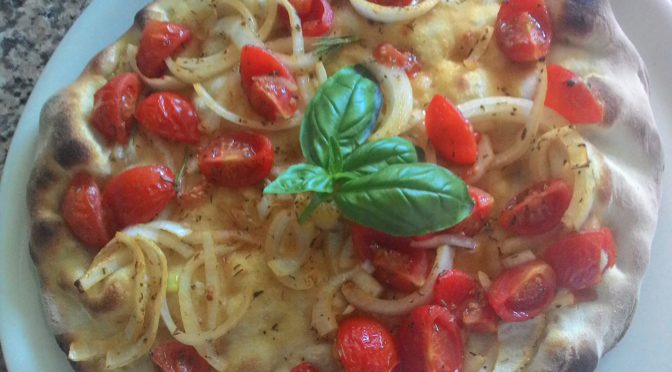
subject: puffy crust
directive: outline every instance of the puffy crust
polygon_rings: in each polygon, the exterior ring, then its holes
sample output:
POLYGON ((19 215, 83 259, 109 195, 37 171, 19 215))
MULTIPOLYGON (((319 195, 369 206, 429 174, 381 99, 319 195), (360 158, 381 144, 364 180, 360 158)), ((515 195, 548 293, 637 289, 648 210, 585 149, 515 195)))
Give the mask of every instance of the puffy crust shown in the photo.
MULTIPOLYGON (((548 313, 548 325, 530 360, 520 362, 521 369, 532 371, 590 371, 596 368, 599 358, 621 338, 629 324, 635 308, 640 283, 648 261, 660 200, 663 164, 661 143, 647 99, 648 81, 643 62, 618 25, 607 0, 547 0, 553 20, 555 38, 553 51, 548 60, 582 73, 599 93, 605 104, 606 114, 605 125, 598 128, 578 128, 603 154, 611 177, 603 177, 611 183, 611 199, 604 221, 614 232, 619 254, 617 266, 607 272, 602 283, 597 287, 598 299, 548 313)), ((84 267, 93 258, 75 242, 60 217, 60 202, 70 180, 75 173, 84 169, 100 177, 110 175, 109 151, 87 122, 93 105, 93 94, 118 68, 128 40, 137 39, 142 25, 149 19, 165 19, 165 12, 155 3, 137 14, 133 27, 114 44, 97 55, 75 83, 51 99, 42 110, 37 158, 28 186, 28 204, 31 220, 30 252, 40 272, 46 312, 59 344, 66 353, 75 333, 81 330, 82 319, 89 317, 73 284, 76 273, 59 271, 48 265, 53 260, 63 260, 72 263, 72 267, 84 267)), ((119 294, 111 289, 111 295, 96 299, 100 312, 119 307, 119 294)), ((92 370, 101 367, 88 363, 73 363, 76 370, 92 370)))

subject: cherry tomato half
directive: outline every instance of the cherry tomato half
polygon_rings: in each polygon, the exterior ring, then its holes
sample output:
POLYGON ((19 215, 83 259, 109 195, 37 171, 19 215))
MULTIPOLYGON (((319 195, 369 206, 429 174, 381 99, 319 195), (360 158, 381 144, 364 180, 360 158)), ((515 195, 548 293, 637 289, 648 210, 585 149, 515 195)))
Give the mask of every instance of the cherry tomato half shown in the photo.
POLYGON ((103 206, 101 192, 98 185, 94 179, 89 173, 81 172, 75 175, 71 181, 68 188, 62 204, 62 213, 66 224, 74 236, 88 248, 92 253, 96 253, 109 242, 112 238, 114 230, 111 218, 103 206))
POLYGON ((151 352, 151 358, 154 363, 161 368, 162 372, 206 372, 210 370, 207 361, 201 357, 193 346, 185 345, 175 341, 156 346, 151 352))
POLYGON ((570 203, 572 194, 570 186, 565 181, 558 179, 550 179, 536 184, 517 195, 507 203, 499 218, 500 225, 509 232, 520 235, 535 235, 550 231, 559 224, 570 203))
POLYGON ((402 52, 397 49, 390 43, 381 43, 373 50, 373 55, 377 62, 388 67, 397 67, 403 69, 410 78, 414 77, 421 69, 419 64, 415 55, 409 52, 402 52))
POLYGON ((552 38, 552 27, 550 17, 544 0, 509 0, 503 2, 497 16, 495 27, 495 37, 500 50, 510 59, 517 62, 529 62, 538 60, 546 56, 550 50, 552 38))
MULTIPOLYGON (((289 0, 294 7, 298 14, 301 20, 302 34, 307 37, 318 37, 327 34, 332 28, 334 14, 330 5, 326 0, 289 0)), ((284 26, 288 29, 291 27, 288 14, 284 7, 279 6, 279 16, 284 26)))
POLYGON ((352 228, 352 236, 354 251, 358 258, 362 260, 370 259, 375 269, 373 276, 386 285, 397 290, 407 292, 413 291, 424 284, 430 267, 430 258, 426 249, 416 249, 410 248, 410 244, 413 239, 406 237, 397 237, 353 223, 352 228))
POLYGON ((398 363, 398 356, 394 339, 388 330, 381 324, 372 318, 364 317, 353 317, 340 322, 336 337, 336 351, 339 361, 346 372, 369 372, 373 371, 388 372, 393 370, 398 363))
POLYGON ((127 170, 113 177, 107 184, 103 193, 103 199, 106 205, 110 208, 121 228, 136 224, 149 222, 158 215, 175 196, 174 182, 174 174, 170 169, 164 166, 142 166, 127 170))
POLYGON ((548 87, 545 105, 561 114, 572 124, 588 124, 601 123, 604 118, 604 107, 586 84, 582 81, 580 77, 571 71, 557 65, 547 65, 548 79, 548 87))
POLYGON ((182 46, 186 44, 191 40, 192 34, 191 30, 185 26, 173 23, 150 20, 146 24, 140 41, 136 58, 138 69, 146 76, 150 78, 157 78, 162 76, 165 72, 167 68, 165 63, 165 59, 172 56, 180 50, 182 46))
POLYGON ((107 141, 112 143, 127 144, 129 138, 133 116, 140 91, 142 90, 142 84, 138 75, 134 73, 125 73, 115 77, 109 81, 94 94, 94 106, 91 121, 94 127, 105 137, 107 141))
POLYGON ((468 217, 456 225, 448 229, 447 232, 455 234, 463 234, 467 236, 473 236, 479 233, 488 221, 494 202, 494 198, 487 192, 479 188, 472 186, 468 186, 468 191, 474 202, 474 207, 468 217))
POLYGON ((247 45, 242 48, 240 67, 241 82, 243 90, 252 108, 260 115, 266 119, 272 121, 280 118, 289 119, 296 111, 298 107, 298 89, 294 78, 289 70, 275 57, 269 52, 259 47, 247 45))
POLYGON ((607 227, 599 230, 574 233, 565 237, 549 246, 544 253, 543 258, 555 271, 560 286, 573 290, 579 290, 591 287, 601 281, 603 271, 615 264, 616 252, 614 241, 611 232, 607 227), (603 262, 602 257, 603 253, 608 260, 603 262))
POLYGON ((513 322, 521 322, 532 318, 543 312, 554 299, 556 287, 556 277, 552 267, 542 261, 537 259, 509 269, 501 274, 492 284, 488 291, 488 299, 492 307, 499 317, 506 321, 513 322))
POLYGON ((210 183, 226 187, 243 187, 252 186, 264 180, 270 172, 274 160, 273 145, 265 135, 248 132, 230 132, 219 137, 211 142, 199 152, 198 162, 200 171, 210 183))
POLYGON ((304 362, 297 365, 290 370, 290 372, 318 372, 318 369, 315 367, 309 362, 304 362))
POLYGON ((477 160, 477 144, 475 134, 471 125, 455 106, 444 97, 436 94, 430 103, 426 111, 425 125, 429 139, 436 150, 443 158, 456 164, 463 165, 471 165, 477 160))
POLYGON ((140 125, 146 130, 168 140, 190 144, 197 144, 200 139, 200 133, 199 128, 200 120, 196 111, 189 100, 175 93, 169 92, 158 92, 152 94, 141 102, 135 114, 140 125))
POLYGON ((441 306, 433 305, 423 305, 416 308, 402 321, 398 335, 400 363, 398 371, 407 372, 423 371, 428 372, 448 371, 452 372, 463 370, 464 359, 463 344, 459 327, 454 317, 449 310, 441 306))

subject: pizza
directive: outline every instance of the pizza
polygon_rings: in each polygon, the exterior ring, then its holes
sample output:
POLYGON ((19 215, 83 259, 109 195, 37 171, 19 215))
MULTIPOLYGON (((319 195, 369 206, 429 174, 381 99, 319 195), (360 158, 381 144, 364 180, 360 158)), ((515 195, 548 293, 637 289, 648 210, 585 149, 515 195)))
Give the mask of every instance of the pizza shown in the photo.
POLYGON ((41 114, 38 152, 27 189, 31 221, 30 251, 41 280, 45 313, 63 350, 76 370, 248 371, 591 371, 623 335, 634 312, 656 222, 661 193, 662 148, 648 102, 646 69, 617 24, 607 1, 551 0, 157 0, 139 13, 132 28, 92 60, 78 80, 48 101, 41 114))

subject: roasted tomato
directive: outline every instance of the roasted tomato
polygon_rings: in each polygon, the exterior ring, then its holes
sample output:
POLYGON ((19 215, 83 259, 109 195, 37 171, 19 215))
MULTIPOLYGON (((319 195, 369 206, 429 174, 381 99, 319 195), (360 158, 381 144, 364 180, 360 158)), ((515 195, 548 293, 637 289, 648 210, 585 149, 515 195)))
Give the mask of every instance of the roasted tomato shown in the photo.
POLYGON ((352 237, 355 254, 362 260, 370 259, 375 268, 374 276, 389 287, 401 291, 410 292, 423 285, 430 268, 430 258, 427 250, 409 248, 412 238, 396 237, 356 224, 352 224, 352 237))
POLYGON ((274 158, 273 145, 265 135, 248 132, 230 132, 215 139, 200 151, 198 159, 199 169, 209 182, 223 187, 245 187, 257 184, 267 177, 272 167, 274 158))
POLYGON ((513 322, 521 322, 532 318, 546 310, 554 298, 556 287, 556 277, 552 267, 542 261, 537 259, 512 268, 504 272, 493 282, 488 291, 488 299, 492 307, 499 317, 506 321, 513 322))
POLYGON ((550 231, 559 224, 570 203, 572 194, 571 188, 565 181, 558 179, 551 179, 534 185, 516 196, 507 203, 499 218, 500 225, 509 232, 520 235, 535 235, 550 231))
POLYGON ((398 371, 405 372, 423 371, 428 372, 448 371, 452 372, 463 370, 464 359, 463 344, 459 327, 454 317, 449 310, 444 307, 435 305, 423 305, 414 309, 401 323, 398 334, 400 363, 398 371))
POLYGON ((288 69, 276 58, 270 52, 255 46, 247 45, 242 48, 241 56, 240 71, 242 88, 252 108, 260 115, 266 119, 272 121, 280 118, 287 119, 294 115, 298 106, 298 88, 294 78, 288 69))
POLYGON ((462 323, 467 329, 477 332, 484 333, 494 332, 497 328, 497 317, 485 299, 485 294, 479 283, 469 275, 457 269, 454 269, 443 273, 438 277, 434 288, 433 299, 433 303, 448 308, 456 317, 458 322, 462 323))
POLYGON ((113 223, 111 219, 103 205, 101 192, 98 185, 94 179, 89 173, 81 172, 75 175, 71 181, 63 201, 62 208, 63 217, 67 226, 75 237, 94 253, 96 253, 110 241, 114 232, 113 223))
POLYGON ((471 165, 477 160, 477 144, 475 134, 471 125, 467 120, 452 103, 442 96, 436 94, 430 103, 426 111, 425 125, 429 139, 436 150, 443 158, 456 164, 463 165, 471 165))
POLYGON ((475 236, 486 225, 492 208, 494 204, 494 198, 489 194, 483 190, 473 186, 468 186, 468 190, 470 195, 474 201, 474 207, 470 215, 465 219, 456 225, 447 230, 448 233, 459 234, 463 234, 469 236, 475 236))
POLYGON ((135 114, 140 125, 146 130, 168 140, 190 144, 197 144, 200 139, 200 129, 199 131, 200 120, 196 111, 189 100, 175 93, 169 92, 159 92, 151 95, 141 102, 135 114))
POLYGON ((115 77, 109 81, 94 94, 94 107, 91 121, 94 127, 105 137, 107 141, 112 143, 127 144, 128 142, 134 113, 139 94, 142 89, 142 84, 138 75, 134 73, 125 73, 115 77))
POLYGON ((591 287, 600 282, 604 271, 615 264, 616 256, 616 248, 611 232, 607 227, 599 230, 574 233, 563 238, 549 246, 544 253, 543 259, 555 270, 559 286, 573 290, 579 290, 591 287))
POLYGON ((544 0, 509 0, 503 2, 497 16, 495 27, 495 37, 500 50, 510 59, 517 62, 529 62, 538 60, 546 56, 550 50, 552 38, 552 29, 551 20, 544 0))
MULTIPOLYGON (((307 37, 318 37, 327 34, 332 28, 334 14, 330 5, 326 0, 289 0, 294 7, 298 14, 301 20, 302 34, 307 37)), ((291 27, 288 14, 284 7, 279 6, 279 16, 284 26, 288 29, 291 27)))
POLYGON ((142 166, 127 170, 113 177, 107 184, 103 193, 103 200, 113 213, 121 228, 136 224, 149 222, 158 215, 175 196, 174 182, 174 174, 170 169, 164 166, 142 166))
POLYGON ((410 78, 414 77, 420 70, 420 66, 415 55, 409 52, 402 52, 397 49, 390 43, 381 43, 374 49, 373 54, 377 62, 388 67, 397 67, 403 69, 410 78))
POLYGON ((136 59, 138 68, 146 77, 153 78, 161 77, 165 72, 167 67, 165 63, 165 59, 174 55, 187 43, 191 40, 192 32, 185 26, 173 23, 151 20, 146 23, 140 42, 136 59))
POLYGON ((156 346, 151 352, 151 358, 154 363, 161 368, 162 372, 206 372, 210 370, 207 361, 201 357, 193 346, 185 345, 175 341, 156 346))
POLYGON ((309 362, 304 362, 292 368, 290 372, 318 372, 318 369, 315 367, 309 362))
POLYGON ((572 124, 588 124, 601 123, 604 118, 604 109, 602 104, 596 97, 587 85, 582 81, 580 77, 571 71, 557 65, 548 65, 547 69, 548 73, 548 87, 545 105, 561 114, 572 124))
POLYGON ((337 357, 346 372, 370 372, 374 371, 389 372, 393 370, 398 363, 398 356, 394 339, 388 330, 381 324, 375 320, 367 317, 355 317, 344 320, 339 324, 335 344, 337 357))

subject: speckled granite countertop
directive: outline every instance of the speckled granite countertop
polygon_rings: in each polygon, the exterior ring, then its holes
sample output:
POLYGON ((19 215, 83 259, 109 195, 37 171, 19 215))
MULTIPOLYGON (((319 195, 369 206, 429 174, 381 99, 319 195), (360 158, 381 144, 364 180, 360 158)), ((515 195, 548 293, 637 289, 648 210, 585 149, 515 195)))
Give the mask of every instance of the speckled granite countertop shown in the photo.
MULTIPOLYGON (((4 168, 4 164, 11 140, 24 106, 36 81, 55 48, 74 21, 91 0, 0 0, 0 178, 4 168)), ((4 361, 0 353, 0 371, 7 371, 4 361)))

